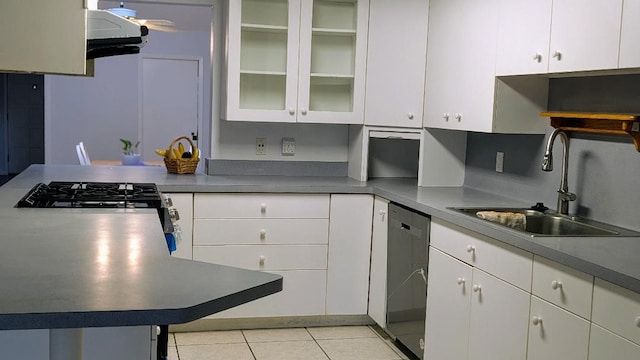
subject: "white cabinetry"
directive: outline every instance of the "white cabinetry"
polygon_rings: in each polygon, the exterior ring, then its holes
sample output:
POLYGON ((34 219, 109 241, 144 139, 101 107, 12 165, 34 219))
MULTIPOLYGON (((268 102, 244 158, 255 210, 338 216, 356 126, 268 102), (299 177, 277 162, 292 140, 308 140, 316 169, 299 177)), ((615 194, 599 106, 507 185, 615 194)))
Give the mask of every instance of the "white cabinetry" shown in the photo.
POLYGON ((86 73, 86 9, 83 5, 84 1, 47 1, 25 0, 3 0, 0 15, 0 71, 13 71, 47 73, 71 74, 82 75, 86 73))
POLYGON ((548 83, 547 79, 496 78, 496 45, 498 33, 499 0, 480 1, 470 0, 430 0, 429 16, 424 123, 425 127, 485 132, 512 133, 543 133, 547 125, 539 119, 539 112, 546 109, 548 83))
POLYGON ((327 292, 326 307, 327 315, 366 314, 368 302, 373 202, 373 196, 366 194, 332 194, 331 199, 327 285, 327 292))
POLYGON ((496 63, 496 75, 542 74, 547 73, 549 60, 548 52, 550 38, 551 22, 552 0, 500 0, 496 63))
POLYGON ((370 0, 369 28, 365 112, 365 125, 410 127, 417 128, 422 127, 422 120, 424 96, 424 83, 426 63, 427 31, 429 0, 406 0, 400 1, 370 0))
POLYGON ((233 308, 212 316, 216 318, 281 316, 324 315, 327 284, 329 213, 329 195, 306 194, 302 195, 286 194, 194 194, 194 260, 272 272, 283 276, 283 291, 273 295, 233 308))
POLYGON ((178 211, 180 219, 176 222, 180 227, 181 233, 177 243, 177 250, 171 255, 173 256, 186 259, 193 259, 192 249, 193 245, 192 239, 193 235, 193 193, 166 193, 171 199, 175 208, 178 211))
POLYGON ((640 0, 624 0, 623 5, 622 26, 620 43, 619 66, 621 68, 625 68, 640 67, 640 46, 637 45, 640 43, 640 22, 637 21, 637 17, 640 12, 640 0))
POLYGON ((640 343, 640 293, 635 293, 600 279, 596 279, 593 294, 593 301, 592 322, 639 345, 640 343))
POLYGON ((426 339, 425 358, 432 359, 526 359, 532 264, 532 258, 530 254, 508 246, 504 246, 488 238, 434 218, 431 225, 431 243, 429 263, 429 284, 427 297, 426 339))
POLYGON ((575 360, 583 360, 587 359, 589 340, 589 334, 590 322, 569 312, 536 297, 537 296, 531 296, 531 314, 529 331, 528 350, 527 360, 543 360, 552 359, 575 360))
POLYGON ((385 328, 386 324, 386 289, 387 267, 387 251, 388 229, 388 200, 376 196, 374 200, 373 214, 371 256, 368 305, 368 314, 381 328, 385 328))
POLYGON ((551 27, 551 37, 549 49, 550 56, 549 63, 549 72, 585 71, 617 68, 620 42, 620 36, 622 9, 622 0, 554 0, 551 27))
POLYGON ((640 359, 640 345, 636 344, 605 329, 597 325, 592 323, 591 330, 589 353, 589 360, 609 360, 613 359, 620 360, 635 360, 640 359))
POLYGON ((368 0, 333 1, 329 0, 226 0, 227 25, 226 86, 226 102, 222 117, 228 120, 253 121, 340 123, 363 123, 364 87, 368 6, 368 0))

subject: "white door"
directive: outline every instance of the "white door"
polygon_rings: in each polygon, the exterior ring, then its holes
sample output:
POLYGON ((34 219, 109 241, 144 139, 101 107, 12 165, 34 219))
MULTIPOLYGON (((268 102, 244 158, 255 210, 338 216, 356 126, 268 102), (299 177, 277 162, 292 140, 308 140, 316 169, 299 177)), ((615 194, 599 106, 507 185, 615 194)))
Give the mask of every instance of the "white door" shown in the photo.
MULTIPOLYGON (((196 58, 174 58, 142 57, 142 81, 141 140, 140 149, 143 161, 157 161, 161 159, 154 153, 155 149, 164 149, 168 147, 172 140, 179 136, 191 136, 198 133, 200 119, 202 99, 202 81, 201 60, 196 58)), ((193 142, 197 147, 197 142, 193 142)))

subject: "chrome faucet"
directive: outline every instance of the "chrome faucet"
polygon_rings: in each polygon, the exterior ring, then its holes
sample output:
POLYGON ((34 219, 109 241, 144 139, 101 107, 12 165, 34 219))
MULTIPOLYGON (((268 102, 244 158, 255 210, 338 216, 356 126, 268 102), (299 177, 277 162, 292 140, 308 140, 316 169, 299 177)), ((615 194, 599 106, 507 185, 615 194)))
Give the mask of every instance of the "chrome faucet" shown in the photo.
POLYGON ((561 183, 558 192, 557 212, 563 214, 568 214, 569 201, 573 201, 576 200, 576 195, 568 191, 568 183, 567 178, 569 150, 569 138, 565 132, 560 129, 556 129, 550 134, 543 159, 542 166, 543 171, 553 171, 553 156, 552 151, 555 138, 559 135, 563 146, 563 155, 562 168, 561 183))

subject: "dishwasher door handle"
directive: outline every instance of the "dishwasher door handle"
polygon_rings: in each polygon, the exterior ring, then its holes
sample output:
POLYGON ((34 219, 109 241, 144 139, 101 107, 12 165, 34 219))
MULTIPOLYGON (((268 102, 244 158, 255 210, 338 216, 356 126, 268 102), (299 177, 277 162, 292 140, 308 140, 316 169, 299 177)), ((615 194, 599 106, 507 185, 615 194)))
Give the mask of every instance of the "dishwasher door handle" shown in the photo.
POLYGON ((400 228, 404 230, 411 231, 411 226, 407 224, 403 223, 401 223, 400 226, 400 228))

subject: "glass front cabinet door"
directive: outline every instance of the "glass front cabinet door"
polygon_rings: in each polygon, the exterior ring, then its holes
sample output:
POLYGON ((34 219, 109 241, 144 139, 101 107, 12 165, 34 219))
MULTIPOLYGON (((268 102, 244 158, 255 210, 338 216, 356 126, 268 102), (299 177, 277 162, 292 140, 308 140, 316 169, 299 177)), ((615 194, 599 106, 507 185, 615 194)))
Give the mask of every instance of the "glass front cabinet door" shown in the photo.
POLYGON ((226 12, 227 17, 226 32, 226 87, 222 118, 228 120, 282 122, 363 124, 366 41, 369 0, 228 0, 226 12))

